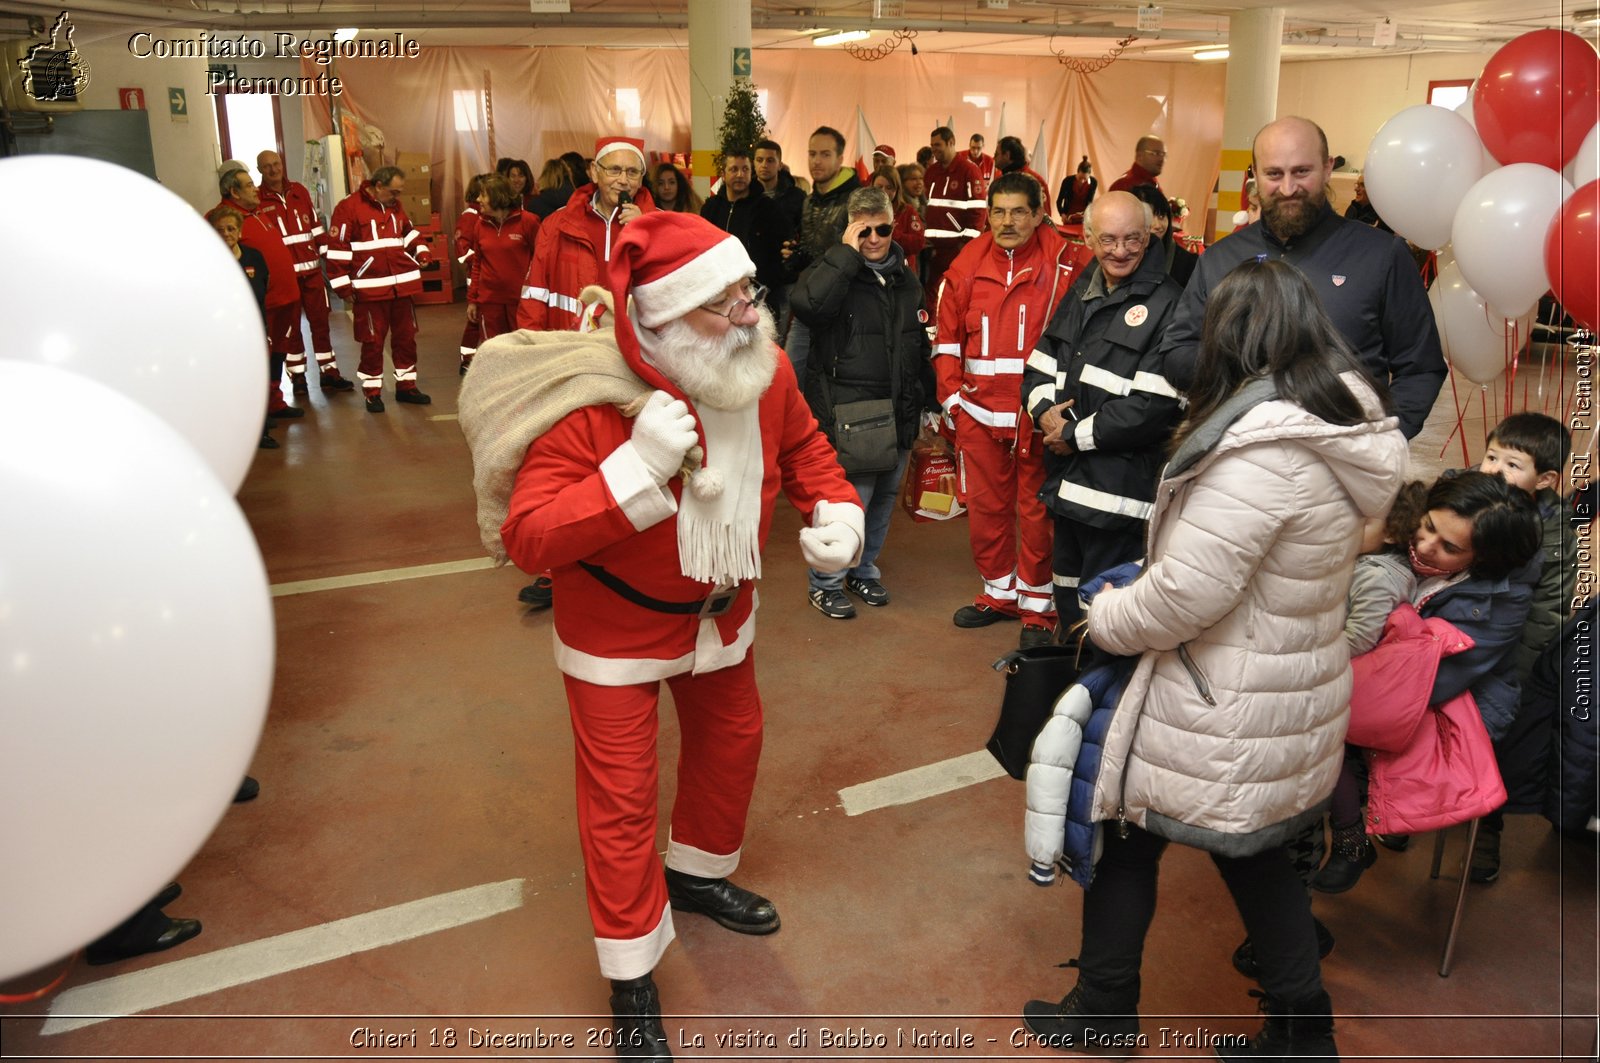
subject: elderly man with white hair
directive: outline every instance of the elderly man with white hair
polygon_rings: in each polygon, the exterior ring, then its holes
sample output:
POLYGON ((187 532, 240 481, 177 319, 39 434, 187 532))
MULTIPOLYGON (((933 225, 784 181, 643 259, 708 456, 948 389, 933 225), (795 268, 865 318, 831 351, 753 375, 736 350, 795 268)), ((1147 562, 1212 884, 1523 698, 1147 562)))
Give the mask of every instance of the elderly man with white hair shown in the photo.
POLYGON ((590 332, 514 332, 483 344, 461 393, 461 424, 473 448, 484 545, 529 572, 551 571, 561 591, 554 603, 555 661, 564 675, 576 747, 579 824, 588 897, 601 971, 609 979, 618 1054, 625 1059, 671 1059, 652 971, 674 937, 673 910, 702 914, 737 933, 769 934, 781 925, 773 903, 727 880, 738 866, 762 739, 762 707, 754 670, 755 586, 779 488, 809 524, 799 532, 800 553, 813 570, 836 573, 858 562, 865 536, 862 509, 777 345, 752 262, 739 241, 696 215, 655 212, 636 218, 619 235, 608 264, 613 327, 590 332), (671 689, 683 737, 664 869, 657 855, 657 708, 662 681, 671 689))

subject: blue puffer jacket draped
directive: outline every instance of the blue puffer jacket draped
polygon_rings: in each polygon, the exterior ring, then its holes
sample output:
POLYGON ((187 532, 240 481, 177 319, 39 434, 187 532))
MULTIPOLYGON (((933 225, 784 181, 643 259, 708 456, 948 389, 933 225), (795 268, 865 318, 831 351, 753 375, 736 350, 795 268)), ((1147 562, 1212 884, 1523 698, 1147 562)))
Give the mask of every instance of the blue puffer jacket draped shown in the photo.
POLYGON ((1094 784, 1098 776, 1103 738, 1137 658, 1123 658, 1085 673, 1057 699, 1052 715, 1034 743, 1026 778, 1025 846, 1031 862, 1030 881, 1043 886, 1053 882, 1058 864, 1078 885, 1088 888, 1100 850, 1100 825, 1091 816, 1094 784))

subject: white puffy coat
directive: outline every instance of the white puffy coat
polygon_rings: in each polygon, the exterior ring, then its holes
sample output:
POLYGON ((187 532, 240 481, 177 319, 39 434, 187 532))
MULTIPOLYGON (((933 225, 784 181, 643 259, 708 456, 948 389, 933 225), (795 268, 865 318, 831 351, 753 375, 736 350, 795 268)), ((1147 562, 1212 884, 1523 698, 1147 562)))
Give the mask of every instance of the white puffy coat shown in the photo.
POLYGON ((1346 604, 1363 518, 1386 514, 1403 478, 1407 448, 1392 416, 1384 419, 1370 391, 1351 374, 1346 380, 1376 419, 1349 427, 1328 424, 1288 401, 1274 398, 1250 407, 1195 461, 1176 454, 1158 489, 1149 531, 1146 571, 1133 584, 1096 595, 1087 616, 1095 644, 1115 654, 1142 655, 1108 732, 1094 802, 1095 819, 1124 819, 1162 836, 1226 855, 1242 856, 1282 843, 1330 795, 1340 767, 1351 683, 1344 629, 1346 604))

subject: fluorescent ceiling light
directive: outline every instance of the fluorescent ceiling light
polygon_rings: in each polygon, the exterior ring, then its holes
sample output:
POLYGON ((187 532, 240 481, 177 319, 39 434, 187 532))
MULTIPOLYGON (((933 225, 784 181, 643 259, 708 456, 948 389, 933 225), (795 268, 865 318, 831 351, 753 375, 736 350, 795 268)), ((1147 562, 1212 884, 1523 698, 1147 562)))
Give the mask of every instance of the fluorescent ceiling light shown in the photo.
POLYGON ((335 41, 340 42, 344 42, 352 40, 358 36, 359 32, 358 28, 351 27, 349 28, 340 28, 335 30, 334 37, 335 41))
POLYGON ((1197 51, 1192 54, 1192 58, 1198 61, 1207 61, 1226 60, 1229 56, 1229 50, 1226 48, 1217 48, 1197 51))
POLYGON ((843 31, 813 38, 813 44, 819 46, 827 46, 868 39, 871 31, 861 30, 843 31))

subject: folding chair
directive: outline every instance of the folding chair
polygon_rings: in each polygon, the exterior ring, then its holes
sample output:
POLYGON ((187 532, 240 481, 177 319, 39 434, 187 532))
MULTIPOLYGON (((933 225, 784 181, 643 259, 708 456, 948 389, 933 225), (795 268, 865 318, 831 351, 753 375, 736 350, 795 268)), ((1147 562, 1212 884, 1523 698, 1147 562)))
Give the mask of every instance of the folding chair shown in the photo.
MULTIPOLYGON (((1479 826, 1479 819, 1468 821, 1466 843, 1460 864, 1458 892, 1439 970, 1440 977, 1449 977, 1458 934, 1463 920, 1465 900, 1470 879, 1470 863, 1479 826)), ((1430 879, 1439 879, 1447 828, 1436 831, 1430 879)))

